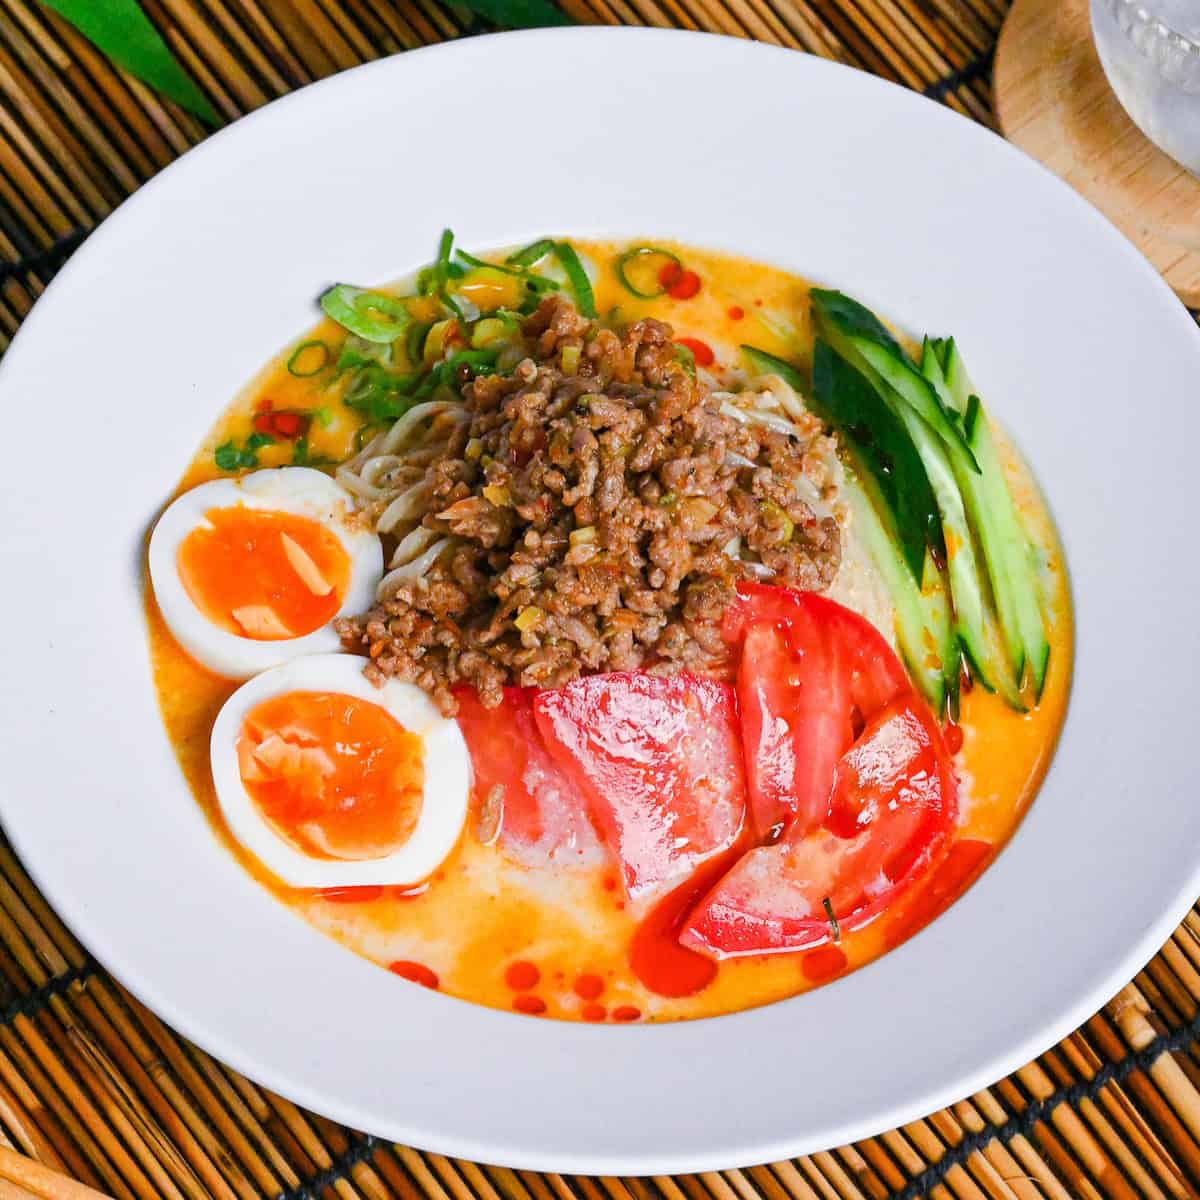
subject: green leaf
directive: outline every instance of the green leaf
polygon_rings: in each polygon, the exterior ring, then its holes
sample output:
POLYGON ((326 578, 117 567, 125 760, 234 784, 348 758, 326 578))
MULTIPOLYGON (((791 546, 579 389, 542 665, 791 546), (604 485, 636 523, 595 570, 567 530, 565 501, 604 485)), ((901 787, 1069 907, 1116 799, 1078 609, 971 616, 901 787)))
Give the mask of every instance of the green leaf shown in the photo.
POLYGON ((481 16, 492 24, 514 28, 526 28, 574 24, 572 20, 549 0, 459 0, 460 6, 481 16))
POLYGON ((66 19, 119 66, 211 125, 220 125, 221 118, 193 80, 185 71, 141 8, 137 0, 42 0, 45 4, 66 19))

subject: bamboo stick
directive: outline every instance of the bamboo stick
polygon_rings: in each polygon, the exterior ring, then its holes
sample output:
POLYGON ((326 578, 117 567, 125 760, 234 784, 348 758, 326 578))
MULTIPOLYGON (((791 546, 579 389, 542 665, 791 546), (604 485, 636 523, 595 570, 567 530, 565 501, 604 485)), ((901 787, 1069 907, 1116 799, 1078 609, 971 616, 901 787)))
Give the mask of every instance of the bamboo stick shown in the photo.
POLYGON ((25 1190, 28 1194, 48 1200, 112 1200, 100 1192, 9 1149, 0 1147, 0 1178, 25 1190))
MULTIPOLYGON (((205 1137, 204 1131, 210 1123, 224 1142, 218 1155, 209 1149, 228 1176, 248 1172, 258 1190, 271 1195, 298 1184, 298 1178, 280 1157, 274 1143, 224 1080, 224 1076, 213 1066, 211 1076, 195 1065, 178 1040, 161 1022, 142 1007, 125 1004, 105 980, 95 980, 90 989, 103 1009, 111 1015, 129 1013, 128 1019, 140 1019, 138 1027, 150 1040, 144 1047, 147 1071, 163 1085, 176 1089, 185 1097, 193 1097, 204 1120, 195 1130, 197 1137, 205 1137)), ((201 1120, 184 1111, 189 1123, 201 1120)), ((211 1066, 211 1061, 197 1051, 196 1055, 211 1066)))
MULTIPOLYGON (((1091 1125, 1110 1131, 1106 1139, 1114 1154, 1120 1156, 1123 1168, 1142 1193, 1153 1191, 1159 1184, 1140 1180, 1141 1164, 1145 1162, 1169 1195, 1178 1196, 1186 1194, 1186 1187, 1182 1174, 1137 1111, 1120 1085, 1110 1084, 1099 1093, 1099 1108, 1104 1114, 1103 1125, 1093 1102, 1085 1101, 1079 1108, 1091 1125)), ((1061 1051, 1079 1076, 1091 1080, 1103 1061, 1083 1036, 1076 1032, 1061 1044, 1061 1051)))
POLYGON ((279 95, 289 89, 283 76, 274 66, 269 56, 248 33, 241 23, 237 20, 229 6, 221 0, 204 0, 204 9, 215 17, 220 29, 230 40, 238 55, 248 64, 251 71, 265 81, 265 89, 255 83, 263 103, 269 95, 279 95))
POLYGON ((379 56, 371 41, 361 29, 342 0, 317 0, 321 8, 329 19, 338 29, 347 42, 359 62, 367 62, 379 56))
POLYGON ((60 82, 33 46, 6 16, 0 17, 0 90, 7 92, 34 136, 50 149, 59 168, 69 173, 93 213, 99 214, 126 192, 137 186, 137 180, 108 136, 65 86, 60 82), (105 165, 105 173, 88 171, 88 159, 93 156, 105 165))
MULTIPOLYGON (((792 1160, 770 1164, 766 1169, 772 1172, 778 1179, 789 1195, 796 1200, 819 1200, 816 1192, 792 1160)), ((668 1196, 668 1200, 675 1199, 668 1196)))
POLYGON ((154 163, 164 164, 171 157, 165 143, 130 98, 111 63, 68 22, 49 9, 37 8, 27 0, 5 0, 8 6, 27 29, 40 29, 45 42, 55 54, 55 65, 79 95, 82 103, 98 117, 101 125, 115 132, 136 173, 143 179, 153 173, 154 163), (120 135, 129 130, 133 138, 120 135))
POLYGON ((299 57, 295 55, 282 32, 267 16, 258 0, 240 0, 239 8, 261 41, 270 52, 281 71, 285 82, 279 89, 280 95, 290 86, 299 86, 312 81, 312 77, 299 57))

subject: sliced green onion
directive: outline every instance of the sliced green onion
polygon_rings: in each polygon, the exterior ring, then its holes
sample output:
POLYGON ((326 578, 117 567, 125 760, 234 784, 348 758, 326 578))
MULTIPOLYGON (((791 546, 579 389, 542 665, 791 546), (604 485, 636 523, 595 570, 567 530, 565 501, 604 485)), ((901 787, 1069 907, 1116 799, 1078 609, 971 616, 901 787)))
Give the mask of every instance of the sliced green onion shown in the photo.
MULTIPOLYGON (((519 325, 515 319, 506 314, 501 316, 489 316, 477 322, 472 329, 470 337, 472 349, 488 349, 500 342, 512 338, 519 330, 519 325)), ((505 310, 496 310, 502 314, 505 310)))
POLYGON ((590 281, 575 249, 568 242, 556 242, 554 246, 554 252, 567 277, 575 296, 578 309, 586 317, 593 318, 597 315, 595 305, 594 295, 590 281))
POLYGON ((511 267, 486 261, 476 257, 464 251, 460 248, 456 252, 459 258, 470 267, 478 269, 484 268, 494 270, 509 276, 522 277, 526 273, 523 269, 511 267))
POLYGON ((465 317, 460 305, 450 293, 448 289, 448 284, 451 278, 458 278, 464 273, 462 268, 458 268, 457 272, 452 273, 453 265, 450 260, 453 252, 454 236, 453 231, 447 228, 441 234, 437 256, 433 269, 434 290, 445 306, 461 319, 465 317))
POLYGON ((377 364, 372 364, 359 370, 345 392, 343 402, 347 407, 365 413, 373 423, 383 423, 395 420, 411 407, 409 395, 417 382, 418 376, 398 376, 386 371, 377 364))
POLYGON ((525 286, 530 291, 539 296, 547 292, 561 290, 562 285, 558 281, 538 275, 529 274, 524 277, 525 286))
POLYGON ((542 259, 555 250, 555 243, 550 239, 541 239, 512 254, 505 260, 508 265, 521 268, 529 268, 535 265, 542 259))
POLYGON ((452 231, 448 228, 443 230, 439 242, 439 247, 437 257, 435 261, 435 268, 439 273, 439 278, 445 278, 445 273, 450 261, 453 250, 454 236, 452 231))
POLYGON ((414 322, 409 328, 405 342, 405 351, 410 364, 418 365, 422 362, 425 341, 432 327, 432 323, 422 322, 414 322))
POLYGON ((339 284, 329 289, 320 298, 320 306, 326 314, 340 325, 366 341, 379 344, 391 342, 404 333, 411 319, 406 305, 399 298, 345 284, 339 284))
POLYGON ((392 353, 391 343, 383 344, 372 343, 351 334, 343 345, 335 367, 335 377, 339 377, 347 371, 370 365, 389 364, 392 353))
POLYGON ((240 469, 240 455, 233 441, 228 441, 217 446, 214 452, 214 458, 215 464, 220 471, 230 472, 240 469))
MULTIPOLYGON (((678 267, 682 267, 681 260, 674 253, 652 246, 639 246, 625 252, 617 258, 614 269, 619 281, 630 293, 639 298, 647 300, 657 298, 665 294, 668 289, 659 285, 656 291, 648 292, 639 289, 629 278, 627 272, 628 267, 637 260, 649 255, 659 256, 678 267)), ((658 272, 654 273, 657 282, 658 272)))
POLYGON ((299 378, 310 378, 320 373, 329 364, 331 357, 331 351, 327 344, 320 340, 315 339, 304 342, 297 347, 287 361, 287 369, 290 374, 299 378), (301 370, 300 359, 309 352, 320 350, 320 361, 310 370, 301 370))

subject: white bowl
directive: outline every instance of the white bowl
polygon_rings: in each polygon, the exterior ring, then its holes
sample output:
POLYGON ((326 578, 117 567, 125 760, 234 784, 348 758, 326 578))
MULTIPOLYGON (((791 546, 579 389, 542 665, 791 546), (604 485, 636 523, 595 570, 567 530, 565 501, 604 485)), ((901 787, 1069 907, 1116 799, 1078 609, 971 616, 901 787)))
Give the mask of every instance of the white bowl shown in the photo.
POLYGON ((252 1078, 338 1120, 434 1151, 530 1168, 599 1173, 693 1171, 773 1159, 872 1135, 960 1098, 1032 1058, 1091 1014, 1150 957, 1200 890, 1200 794, 1194 730, 1198 642, 1195 484, 1200 336, 1171 293, 1112 227, 1055 179, 994 136, 926 100, 844 67, 752 43, 679 33, 588 29, 493 36, 405 54, 301 91, 219 134, 140 191, 82 247, 34 310, 0 370, 7 454, 0 476, 6 646, 0 677, 1 815, 18 851, 51 902, 108 969, 181 1032, 252 1078), (1049 779, 1013 841, 969 894, 919 936, 865 969, 811 994, 732 1017, 655 1027, 594 1027, 509 1016, 407 986, 310 929, 262 891, 218 845, 184 785, 155 711, 141 609, 142 535, 215 416, 261 362, 314 317, 313 299, 332 279, 388 280, 427 260, 443 224, 476 249, 550 233, 655 235, 739 251, 844 287, 902 323, 957 334, 978 385, 1030 457, 1064 535, 1077 603, 1078 662, 1069 717, 1049 779))

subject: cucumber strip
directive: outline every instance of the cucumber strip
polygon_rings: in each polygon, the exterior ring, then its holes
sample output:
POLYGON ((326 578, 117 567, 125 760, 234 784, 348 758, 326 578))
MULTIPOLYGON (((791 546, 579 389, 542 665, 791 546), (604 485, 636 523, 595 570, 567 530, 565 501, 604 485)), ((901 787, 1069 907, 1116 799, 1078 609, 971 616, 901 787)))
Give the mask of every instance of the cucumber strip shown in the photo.
MULTIPOLYGON (((926 545, 937 556, 945 555, 943 529, 936 498, 925 467, 902 421, 886 402, 874 379, 868 378, 840 356, 825 342, 819 339, 814 347, 812 396, 809 401, 810 409, 836 429, 843 443, 854 446, 875 479, 893 517, 898 543, 915 581, 919 584, 923 573, 926 545)), ((759 362, 769 357, 759 352, 759 362)))
MULTIPOLYGON (((1003 480, 990 466, 977 475, 967 469, 952 455, 952 465, 965 505, 969 522, 981 548, 990 583, 1002 639, 1012 676, 1018 689, 1024 673, 1026 655, 1019 622, 1019 602, 1014 585, 1013 554, 1024 554, 1023 543, 1013 540, 1011 527, 997 517, 1003 505, 1011 506, 1003 480)), ((970 397, 963 408, 959 409, 959 399, 951 393, 934 345, 927 337, 922 352, 921 370, 944 402, 953 409, 964 413, 964 428, 969 441, 982 438, 978 427, 981 419, 977 397, 970 397)), ((988 437, 987 445, 994 459, 994 450, 988 437)), ((979 455, 980 466, 984 468, 984 457, 979 455)))
POLYGON ((937 501, 945 537, 947 570, 954 613, 955 631, 974 678, 988 691, 997 691, 1012 708, 1024 711, 1018 689, 1011 680, 1003 650, 990 617, 982 586, 983 581, 963 500, 950 459, 951 452, 918 415, 884 382, 880 380, 881 391, 903 422, 922 461, 937 501))
POLYGON ((1041 607, 1039 586, 1031 548, 1003 473, 987 416, 971 382, 953 338, 943 344, 946 389, 953 405, 972 415, 969 438, 981 468, 971 514, 990 566, 993 553, 1006 580, 1002 588, 996 588, 997 606, 1006 644, 1019 640, 1022 660, 1017 670, 1018 684, 1027 666, 1035 700, 1041 697, 1048 667, 1050 648, 1041 607))
POLYGON ((868 309, 840 292, 814 288, 810 294, 813 312, 819 332, 841 356, 860 369, 868 367, 911 407, 949 447, 961 450, 974 471, 979 469, 961 428, 926 379, 917 369, 897 341, 868 309))
POLYGON ((851 446, 845 448, 848 465, 844 489, 854 524, 883 579, 894 607, 896 640, 910 674, 940 720, 951 696, 951 708, 956 707, 959 666, 958 646, 952 630, 944 576, 926 555, 924 587, 917 583, 900 551, 891 512, 866 464, 851 446))
POLYGON ((803 396, 808 389, 800 370, 786 361, 748 344, 741 344, 739 349, 750 370, 757 375, 776 374, 803 396))

